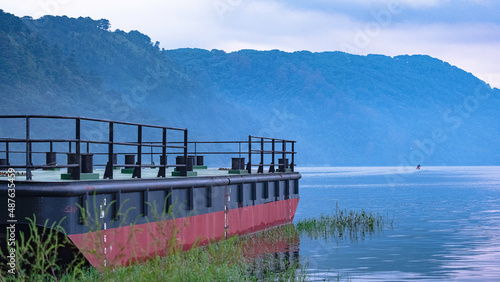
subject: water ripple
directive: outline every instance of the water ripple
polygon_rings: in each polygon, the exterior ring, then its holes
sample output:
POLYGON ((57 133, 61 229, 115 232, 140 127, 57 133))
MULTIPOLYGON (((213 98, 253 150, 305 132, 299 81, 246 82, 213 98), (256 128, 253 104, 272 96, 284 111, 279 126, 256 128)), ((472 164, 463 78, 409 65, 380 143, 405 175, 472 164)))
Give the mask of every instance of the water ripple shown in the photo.
POLYGON ((413 168, 397 168, 373 167, 375 168, 312 168, 298 169, 303 175, 301 182, 301 197, 296 219, 312 217, 333 211, 337 203, 343 209, 363 210, 386 214, 397 222, 392 229, 385 230, 360 242, 344 242, 333 244, 319 240, 300 240, 300 255, 309 266, 306 271, 315 279, 366 281, 444 280, 461 281, 500 281, 500 167, 425 167, 416 173, 413 168), (401 181, 392 182, 387 179, 397 179, 401 181))

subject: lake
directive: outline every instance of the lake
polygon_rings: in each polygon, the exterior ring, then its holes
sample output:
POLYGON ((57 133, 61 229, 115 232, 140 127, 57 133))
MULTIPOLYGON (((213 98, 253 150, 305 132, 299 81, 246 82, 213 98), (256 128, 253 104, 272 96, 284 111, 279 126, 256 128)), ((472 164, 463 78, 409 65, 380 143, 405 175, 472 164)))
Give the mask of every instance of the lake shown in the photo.
POLYGON ((299 250, 301 264, 312 279, 364 281, 440 280, 465 281, 500 281, 500 167, 423 167, 419 170, 412 168, 384 167, 347 168, 298 168, 302 176, 300 183, 300 200, 294 221, 334 213, 337 204, 341 209, 379 213, 394 221, 393 226, 386 226, 382 231, 367 235, 363 238, 339 240, 312 239, 301 235, 299 250))

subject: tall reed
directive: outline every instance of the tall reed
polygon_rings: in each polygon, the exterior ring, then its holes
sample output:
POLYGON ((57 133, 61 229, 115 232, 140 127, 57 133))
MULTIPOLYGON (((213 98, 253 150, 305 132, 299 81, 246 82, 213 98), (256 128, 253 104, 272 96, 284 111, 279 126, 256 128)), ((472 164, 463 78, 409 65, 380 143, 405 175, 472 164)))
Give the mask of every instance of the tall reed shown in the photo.
POLYGON ((338 243, 343 240, 348 239, 352 241, 364 240, 367 234, 370 236, 381 231, 386 227, 393 227, 394 221, 389 219, 388 216, 383 216, 378 213, 367 212, 363 210, 359 211, 350 210, 350 211, 339 209, 338 204, 336 206, 335 213, 331 214, 323 214, 318 218, 310 218, 299 220, 296 224, 296 228, 299 235, 305 235, 315 240, 320 239, 327 240, 325 241, 333 240, 338 243))

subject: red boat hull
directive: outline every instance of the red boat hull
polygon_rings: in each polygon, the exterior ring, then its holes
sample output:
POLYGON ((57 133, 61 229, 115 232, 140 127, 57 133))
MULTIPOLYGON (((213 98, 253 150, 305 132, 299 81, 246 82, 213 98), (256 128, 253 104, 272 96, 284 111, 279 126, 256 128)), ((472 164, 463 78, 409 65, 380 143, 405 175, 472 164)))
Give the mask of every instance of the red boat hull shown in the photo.
POLYGON ((140 262, 157 255, 161 256, 168 255, 172 250, 187 249, 198 245, 232 236, 256 232, 272 227, 292 222, 299 202, 299 198, 294 198, 279 201, 227 210, 227 218, 226 211, 222 211, 174 219, 157 221, 143 224, 133 225, 103 230, 81 234, 72 234, 68 236, 94 267, 100 268, 110 266, 128 265, 135 262, 140 262))

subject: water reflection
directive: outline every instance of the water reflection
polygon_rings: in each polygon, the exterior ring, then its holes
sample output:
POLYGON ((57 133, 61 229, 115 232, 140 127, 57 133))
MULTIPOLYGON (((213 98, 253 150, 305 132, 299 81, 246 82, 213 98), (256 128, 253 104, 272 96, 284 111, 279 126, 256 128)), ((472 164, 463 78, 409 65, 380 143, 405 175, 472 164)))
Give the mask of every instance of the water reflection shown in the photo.
POLYGON ((250 273, 261 280, 267 280, 271 277, 277 276, 286 280, 293 278, 297 274, 296 270, 301 268, 299 252, 300 238, 294 225, 288 224, 280 226, 254 234, 248 236, 243 240, 242 249, 244 257, 248 258, 251 266, 250 273))
POLYGON ((500 210, 492 209, 494 210, 486 210, 471 214, 470 222, 477 222, 477 225, 473 224, 467 226, 457 232, 454 236, 458 241, 462 241, 462 244, 451 243, 444 246, 451 251, 445 256, 447 263, 443 264, 442 269, 452 277, 458 279, 462 279, 475 280, 479 278, 500 278, 500 210))
POLYGON ((398 222, 393 229, 385 229, 381 232, 371 234, 362 240, 327 240, 301 235, 300 242, 301 263, 307 266, 307 272, 315 279, 325 279, 385 281, 395 281, 421 279, 426 280, 500 281, 500 167, 426 167, 417 173, 406 173, 400 183, 388 183, 387 179, 393 179, 390 173, 401 175, 396 168, 335 168, 300 170, 303 176, 301 183, 301 198, 295 222, 305 218, 318 217, 323 213, 328 213, 335 209, 336 203, 349 210, 363 210, 387 214, 398 222))
POLYGON ((298 244, 296 249, 292 251, 281 252, 264 254, 254 259, 251 264, 251 274, 257 278, 261 280, 271 277, 277 276, 290 278, 300 274, 297 270, 301 269, 299 250, 298 251, 298 244))

